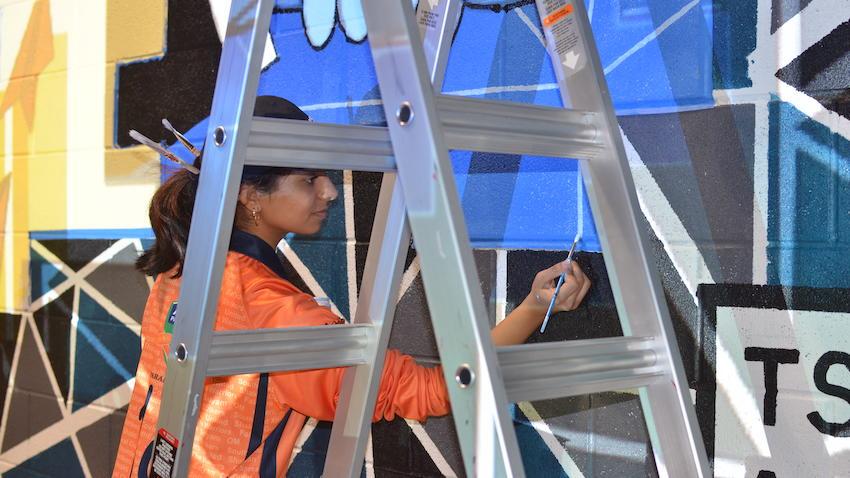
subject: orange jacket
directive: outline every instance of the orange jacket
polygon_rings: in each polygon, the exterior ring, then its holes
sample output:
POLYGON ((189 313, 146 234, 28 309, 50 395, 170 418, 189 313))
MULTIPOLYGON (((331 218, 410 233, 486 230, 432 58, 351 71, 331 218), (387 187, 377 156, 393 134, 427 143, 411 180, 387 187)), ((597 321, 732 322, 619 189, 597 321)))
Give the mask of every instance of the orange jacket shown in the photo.
MULTIPOLYGON (((189 472, 191 477, 272 477, 284 475, 290 463, 293 447, 308 417, 333 421, 343 368, 252 374, 206 379, 189 472)), ((230 330, 335 324, 343 321, 283 278, 282 268, 272 248, 253 235, 234 230, 234 237, 224 270, 215 330, 230 330)), ((169 346, 180 283, 167 272, 157 278, 149 296, 142 322, 142 351, 136 375, 136 381, 126 417, 113 473, 113 477, 147 477, 149 473, 169 346)), ((448 413, 450 409, 441 369, 418 366, 411 358, 391 349, 387 354, 373 420, 392 419, 397 416, 419 420, 448 413)))

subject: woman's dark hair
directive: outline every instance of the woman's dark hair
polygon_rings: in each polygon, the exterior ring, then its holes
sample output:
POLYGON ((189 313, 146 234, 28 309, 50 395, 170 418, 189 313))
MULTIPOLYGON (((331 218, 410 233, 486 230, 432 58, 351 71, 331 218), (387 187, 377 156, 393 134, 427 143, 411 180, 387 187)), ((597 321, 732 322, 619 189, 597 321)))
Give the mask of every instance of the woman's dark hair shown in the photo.
MULTIPOLYGON (((136 268, 146 274, 153 276, 170 271, 177 265, 173 278, 182 276, 187 242, 198 183, 198 176, 185 169, 181 169, 162 184, 152 198, 149 213, 152 228, 156 238, 153 246, 142 254, 136 262, 136 268)), ((240 184, 252 186, 262 193, 270 193, 274 191, 279 177, 290 174, 293 170, 286 168, 251 166, 245 166, 240 184)), ((291 102, 281 98, 269 96, 259 96, 256 101, 254 115, 266 117, 303 120, 309 119, 307 115, 291 102)), ((234 224, 238 222, 240 206, 237 202, 237 213, 234 224)), ((195 166, 200 169, 201 163, 200 158, 195 161, 195 166)))
MULTIPOLYGON (((136 268, 146 274, 152 276, 170 271, 177 265, 177 269, 172 277, 176 278, 182 276, 183 266, 198 183, 198 176, 185 169, 181 169, 162 184, 152 198, 149 210, 150 223, 156 238, 153 246, 142 254, 136 262, 136 268)), ((259 192, 271 194, 276 188, 278 178, 290 174, 292 169, 265 167, 255 172, 247 168, 240 184, 253 186, 259 192)), ((237 214, 233 225, 236 226, 240 216, 239 209, 242 205, 237 202, 237 214)), ((196 161, 196 166, 200 166, 200 161, 196 161)))

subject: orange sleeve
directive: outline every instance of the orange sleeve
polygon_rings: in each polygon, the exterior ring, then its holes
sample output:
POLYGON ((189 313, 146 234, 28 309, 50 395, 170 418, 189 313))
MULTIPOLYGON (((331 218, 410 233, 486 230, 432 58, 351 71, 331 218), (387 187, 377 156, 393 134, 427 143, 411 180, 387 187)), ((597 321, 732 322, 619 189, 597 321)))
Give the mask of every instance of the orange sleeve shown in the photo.
MULTIPOLYGON (((450 410, 447 391, 440 367, 424 367, 416 363, 412 357, 404 355, 396 350, 387 350, 379 391, 372 421, 383 419, 391 420, 397 416, 419 420, 447 414, 450 410)), ((342 323, 341 319, 326 308, 320 306, 307 294, 292 291, 283 281, 269 280, 254 284, 246 294, 246 303, 253 322, 259 328, 270 328, 319 325, 342 323)), ((321 420, 333 420, 344 368, 270 373, 272 391, 279 400, 302 414, 321 420)))

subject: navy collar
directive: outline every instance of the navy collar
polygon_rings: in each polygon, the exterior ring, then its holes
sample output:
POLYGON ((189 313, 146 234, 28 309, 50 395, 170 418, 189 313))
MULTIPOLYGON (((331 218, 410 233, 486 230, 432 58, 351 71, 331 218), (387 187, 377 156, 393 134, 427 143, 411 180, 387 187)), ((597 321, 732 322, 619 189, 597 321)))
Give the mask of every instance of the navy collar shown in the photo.
POLYGON ((287 275, 280 260, 277 255, 274 248, 258 237, 247 232, 234 228, 232 232, 229 250, 240 253, 259 261, 268 267, 283 279, 287 279, 287 275))

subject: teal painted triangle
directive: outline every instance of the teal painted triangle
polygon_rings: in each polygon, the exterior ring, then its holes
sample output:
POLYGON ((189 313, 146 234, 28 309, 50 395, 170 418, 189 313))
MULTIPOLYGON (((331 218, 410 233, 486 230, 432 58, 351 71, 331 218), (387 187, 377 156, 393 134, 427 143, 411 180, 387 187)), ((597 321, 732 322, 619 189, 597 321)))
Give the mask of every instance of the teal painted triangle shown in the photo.
POLYGON ((46 477, 81 478, 85 476, 76 453, 70 439, 66 439, 15 467, 3 473, 4 478, 35 478, 46 477))
POLYGON ((74 411, 90 403, 134 376, 141 350, 139 337, 132 331, 116 319, 99 304, 84 292, 80 291, 76 349, 74 379, 74 411))
POLYGON ((34 301, 66 280, 66 276, 57 268, 35 250, 31 248, 30 253, 31 299, 34 301))

